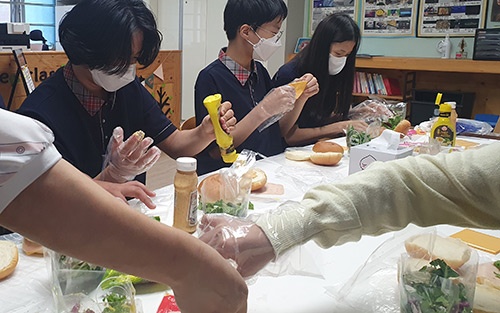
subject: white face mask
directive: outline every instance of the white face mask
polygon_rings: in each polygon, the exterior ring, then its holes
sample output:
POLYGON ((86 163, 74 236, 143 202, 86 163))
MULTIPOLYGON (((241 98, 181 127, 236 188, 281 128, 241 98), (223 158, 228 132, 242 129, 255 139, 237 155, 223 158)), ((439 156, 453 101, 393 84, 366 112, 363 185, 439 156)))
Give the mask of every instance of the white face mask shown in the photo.
POLYGON ((331 54, 329 56, 329 74, 331 75, 335 75, 341 72, 344 67, 346 63, 347 57, 337 57, 331 54))
POLYGON ((281 45, 280 34, 277 34, 270 38, 266 39, 262 38, 255 32, 255 33, 260 39, 258 43, 254 44, 247 40, 251 44, 252 44, 254 49, 253 54, 253 58, 257 60, 263 61, 267 61, 276 51, 281 45))
POLYGON ((96 84, 100 86, 108 92, 112 92, 116 91, 134 81, 136 74, 136 64, 132 64, 134 65, 130 65, 126 72, 122 75, 112 74, 108 74, 100 70, 95 69, 90 71, 93 79, 96 84))

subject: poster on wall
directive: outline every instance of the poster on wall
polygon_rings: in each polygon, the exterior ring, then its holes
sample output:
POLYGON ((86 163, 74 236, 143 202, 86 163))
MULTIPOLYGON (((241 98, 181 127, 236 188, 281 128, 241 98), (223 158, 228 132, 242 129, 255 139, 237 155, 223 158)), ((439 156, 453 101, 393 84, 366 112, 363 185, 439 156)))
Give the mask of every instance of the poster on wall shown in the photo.
POLYGON ((362 36, 371 37, 377 37, 382 36, 386 37, 403 36, 415 36, 417 8, 417 0, 364 0, 363 2, 360 27, 361 25, 362 36))
POLYGON ((356 20, 357 5, 358 1, 352 0, 310 0, 311 4, 311 16, 310 29, 309 31, 311 36, 319 23, 326 17, 334 13, 340 12, 344 13, 348 15, 355 20, 356 20))
POLYGON ((448 34, 451 36, 474 36, 476 29, 484 27, 485 14, 487 5, 487 0, 421 0, 419 13, 420 15, 418 37, 442 37, 448 34))

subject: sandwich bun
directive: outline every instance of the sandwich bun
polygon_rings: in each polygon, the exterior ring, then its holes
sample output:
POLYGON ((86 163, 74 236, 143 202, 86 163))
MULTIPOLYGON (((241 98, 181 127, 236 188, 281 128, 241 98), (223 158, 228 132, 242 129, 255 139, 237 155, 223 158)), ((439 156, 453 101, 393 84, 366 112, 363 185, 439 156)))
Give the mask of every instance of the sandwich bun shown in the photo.
POLYGON ((266 185, 267 181, 267 176, 263 170, 258 168, 252 168, 250 171, 252 181, 251 190, 251 191, 255 191, 260 189, 266 185))
POLYGON ((335 152, 339 153, 344 154, 344 148, 340 145, 336 143, 327 141, 320 141, 316 143, 315 143, 312 149, 313 152, 335 152))
POLYGON ((499 271, 493 264, 493 262, 478 264, 478 269, 476 283, 475 294, 473 308, 475 313, 500 313, 500 278, 495 275, 499 271))
POLYGON ((0 280, 10 275, 15 269, 17 265, 18 261, 18 249, 16 245, 10 241, 0 240, 0 280))
POLYGON ((407 252, 411 257, 415 258, 432 259, 430 260, 440 259, 444 260, 450 267, 456 270, 466 263, 471 258, 471 249, 462 241, 458 239, 448 237, 444 238, 433 234, 421 234, 408 238, 405 242, 405 247, 407 252))
POLYGON ((219 173, 218 173, 207 176, 198 184, 198 192, 203 202, 208 203, 213 203, 221 199, 221 194, 220 190, 223 183, 222 178, 219 173))
POLYGON ((294 150, 288 149, 286 150, 285 151, 285 158, 290 160, 297 161, 307 161, 309 160, 312 153, 313 152, 301 150, 294 150))
POLYGON ((394 129, 394 131, 398 132, 402 134, 407 135, 407 134, 411 127, 411 123, 408 120, 404 119, 398 123, 394 129))
POLYGON ((310 157, 310 161, 314 163, 314 164, 321 165, 331 166, 335 165, 339 163, 343 156, 343 153, 333 152, 313 152, 310 157))

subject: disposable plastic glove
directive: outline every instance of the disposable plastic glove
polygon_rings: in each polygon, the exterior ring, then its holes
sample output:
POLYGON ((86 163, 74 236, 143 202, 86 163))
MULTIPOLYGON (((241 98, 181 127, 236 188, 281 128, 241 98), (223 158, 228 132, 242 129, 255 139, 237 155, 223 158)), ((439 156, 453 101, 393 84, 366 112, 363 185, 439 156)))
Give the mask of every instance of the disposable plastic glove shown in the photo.
POLYGON ((136 176, 148 170, 153 166, 160 156, 161 152, 156 146, 149 148, 153 141, 150 137, 143 138, 145 134, 141 131, 136 132, 123 142, 123 129, 120 127, 116 127, 113 132, 113 136, 109 142, 102 171, 98 178, 105 181, 122 183, 131 180, 136 176))
POLYGON ((237 264, 237 271, 244 277, 249 277, 254 275, 275 257, 273 248, 267 237, 260 227, 252 221, 238 218, 225 214, 210 214, 204 215, 200 223, 200 229, 203 233, 200 239, 218 251, 224 258, 234 260, 237 264))
POLYGON ((258 105, 258 109, 263 110, 268 117, 266 121, 261 124, 258 128, 259 131, 262 131, 269 126, 276 122, 287 113, 293 109, 295 101, 295 89, 289 85, 285 85, 273 89, 264 97, 258 105))

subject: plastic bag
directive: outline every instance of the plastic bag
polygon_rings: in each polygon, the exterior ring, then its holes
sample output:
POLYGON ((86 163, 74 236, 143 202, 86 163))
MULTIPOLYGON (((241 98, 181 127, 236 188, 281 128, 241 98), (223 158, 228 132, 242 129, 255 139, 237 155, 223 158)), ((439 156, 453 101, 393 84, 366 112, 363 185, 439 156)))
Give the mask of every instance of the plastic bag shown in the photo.
MULTIPOLYGON (((436 228, 424 229, 410 224, 406 229, 396 233, 394 237, 381 244, 370 256, 361 268, 341 287, 332 286, 327 288, 329 294, 336 300, 338 312, 349 313, 356 313, 360 312, 369 313, 398 313, 402 312, 400 302, 400 287, 401 279, 398 278, 402 272, 398 270, 402 267, 406 267, 400 265, 402 256, 407 256, 404 243, 408 239, 416 235, 427 234, 436 235, 436 228)), ((465 265, 463 273, 466 273, 462 280, 467 289, 469 299, 473 299, 474 285, 478 259, 477 253, 471 249, 471 257, 465 265)), ((421 311, 416 310, 413 312, 431 312, 426 310, 421 311)), ((429 244, 433 244, 430 240, 429 244)), ((426 260, 426 264, 430 260, 426 260)))
POLYGON ((491 133, 493 131, 493 127, 489 124, 486 122, 468 119, 460 118, 457 119, 456 128, 456 132, 457 134, 466 133, 481 134, 479 135, 487 134, 491 133))
POLYGON ((348 115, 349 119, 354 120, 363 120, 369 124, 378 121, 382 123, 388 121, 392 118, 404 119, 406 116, 406 103, 401 102, 394 104, 388 103, 382 99, 369 99, 362 102, 350 110, 348 115))
POLYGON ((63 313, 106 313, 110 312, 139 313, 143 311, 140 302, 136 302, 135 295, 135 289, 130 281, 123 281, 118 284, 114 278, 110 278, 103 280, 105 269, 77 259, 60 254, 51 250, 45 249, 47 262, 51 274, 52 284, 52 292, 55 304, 56 312, 63 313), (107 281, 110 279, 114 280, 112 284, 107 281))
POLYGON ((213 192, 210 192, 213 188, 207 184, 202 184, 199 193, 199 207, 205 214, 216 213, 224 213, 235 216, 243 217, 247 215, 249 207, 249 199, 252 179, 250 171, 254 165, 256 160, 256 156, 255 152, 248 150, 243 150, 239 155, 236 161, 228 168, 224 168, 219 171, 221 187, 219 189, 219 195, 215 201, 213 192))

